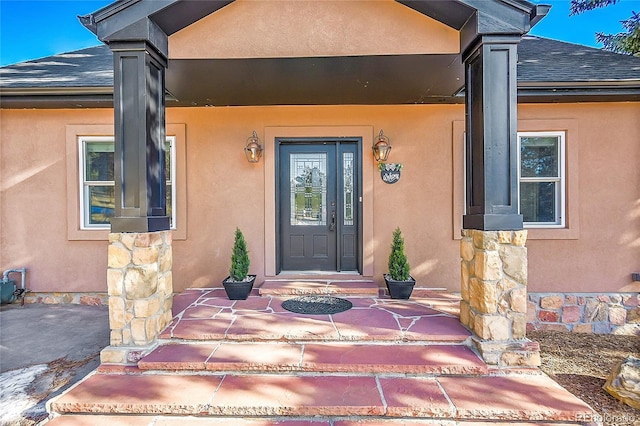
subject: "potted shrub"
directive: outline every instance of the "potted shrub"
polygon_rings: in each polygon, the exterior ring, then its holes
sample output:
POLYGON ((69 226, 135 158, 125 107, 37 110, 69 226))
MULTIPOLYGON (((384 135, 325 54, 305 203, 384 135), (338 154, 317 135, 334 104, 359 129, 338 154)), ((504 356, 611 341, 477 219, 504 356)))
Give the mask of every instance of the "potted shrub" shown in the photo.
POLYGON ((231 259, 230 275, 222 282, 228 297, 231 300, 246 300, 252 289, 257 275, 248 275, 250 261, 246 244, 243 234, 239 228, 236 227, 234 243, 231 259))
POLYGON ((399 226, 394 230, 392 244, 388 262, 389 273, 383 275, 391 298, 398 299, 409 299, 415 284, 415 279, 410 274, 410 266, 404 251, 404 241, 399 226))

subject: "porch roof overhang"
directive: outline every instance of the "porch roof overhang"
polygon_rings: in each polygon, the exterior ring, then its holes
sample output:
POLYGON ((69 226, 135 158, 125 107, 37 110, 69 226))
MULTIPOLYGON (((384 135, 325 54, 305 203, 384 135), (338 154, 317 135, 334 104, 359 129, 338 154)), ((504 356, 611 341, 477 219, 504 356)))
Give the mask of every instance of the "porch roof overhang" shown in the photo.
POLYGON ((167 90, 174 101, 168 100, 167 106, 188 104, 195 106, 298 105, 364 105, 447 103, 462 102, 464 98, 455 96, 464 85, 464 69, 459 55, 443 55, 405 55, 292 58, 213 59, 209 60, 171 60, 167 72, 167 90))
MULTIPOLYGON (((374 104, 462 103, 464 99, 460 94, 464 88, 464 68, 461 54, 481 34, 524 34, 549 11, 549 6, 535 5, 525 0, 446 0, 442 1, 416 0, 396 2, 460 31, 460 54, 359 55, 347 56, 210 59, 169 59, 166 75, 167 106, 204 106, 374 104)), ((89 15, 80 17, 81 22, 107 44, 114 44, 122 40, 144 40, 168 59, 168 36, 234 2, 226 0, 121 0, 89 15)))

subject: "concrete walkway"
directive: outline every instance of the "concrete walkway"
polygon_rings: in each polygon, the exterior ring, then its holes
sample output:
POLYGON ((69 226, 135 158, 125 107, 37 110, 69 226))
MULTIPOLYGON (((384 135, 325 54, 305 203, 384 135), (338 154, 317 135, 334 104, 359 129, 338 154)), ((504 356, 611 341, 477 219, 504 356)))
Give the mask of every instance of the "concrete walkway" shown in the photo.
POLYGON ((181 424, 318 426, 452 424, 470 425, 485 422, 519 423, 589 424, 595 413, 583 402, 558 385, 537 368, 497 369, 485 365, 469 344, 469 332, 456 320, 458 298, 449 294, 416 290, 410 301, 391 300, 383 296, 347 296, 354 306, 351 310, 332 315, 302 315, 283 310, 280 304, 286 296, 252 294, 246 301, 229 301, 221 289, 187 291, 175 297, 174 320, 163 333, 161 345, 134 367, 104 365, 77 386, 50 403, 49 409, 58 416, 50 424, 131 424, 158 425, 181 424))
POLYGON ((0 306, 0 425, 34 425, 47 416, 45 405, 46 401, 69 387, 98 367, 100 351, 109 344, 108 308, 101 306, 28 304, 22 307, 17 303, 0 306))
POLYGON ((45 364, 60 358, 65 358, 72 361, 78 361, 93 357, 109 344, 108 308, 100 306, 28 304, 22 307, 18 303, 0 306, 0 373, 39 364, 45 364))

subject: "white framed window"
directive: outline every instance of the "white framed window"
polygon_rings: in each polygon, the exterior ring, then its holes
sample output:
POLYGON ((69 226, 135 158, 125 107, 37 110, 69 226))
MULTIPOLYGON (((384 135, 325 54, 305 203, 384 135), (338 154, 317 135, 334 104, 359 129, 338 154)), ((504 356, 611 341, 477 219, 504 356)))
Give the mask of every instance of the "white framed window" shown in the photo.
POLYGON ((518 173, 519 183, 518 187, 519 213, 523 215, 524 224, 526 228, 565 228, 565 132, 518 132, 518 173))
MULTIPOLYGON (((78 141, 80 184, 79 192, 80 224, 80 230, 104 230, 110 228, 110 218, 114 216, 115 208, 114 153, 114 138, 110 136, 79 136, 78 141)), ((167 214, 171 221, 171 229, 176 229, 176 187, 175 183, 176 169, 176 137, 168 136, 165 143, 165 167, 167 200, 166 198, 167 214)))

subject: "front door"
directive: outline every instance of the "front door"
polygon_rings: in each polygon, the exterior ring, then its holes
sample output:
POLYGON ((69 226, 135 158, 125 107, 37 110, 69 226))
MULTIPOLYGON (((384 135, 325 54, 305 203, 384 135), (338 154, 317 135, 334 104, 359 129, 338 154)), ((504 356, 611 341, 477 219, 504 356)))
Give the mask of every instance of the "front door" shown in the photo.
POLYGON ((360 263, 359 222, 360 189, 359 180, 358 141, 348 140, 279 140, 278 192, 279 222, 279 269, 286 271, 357 271, 360 263))

